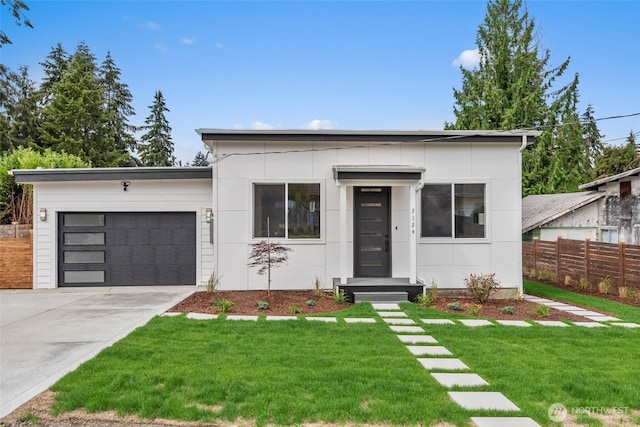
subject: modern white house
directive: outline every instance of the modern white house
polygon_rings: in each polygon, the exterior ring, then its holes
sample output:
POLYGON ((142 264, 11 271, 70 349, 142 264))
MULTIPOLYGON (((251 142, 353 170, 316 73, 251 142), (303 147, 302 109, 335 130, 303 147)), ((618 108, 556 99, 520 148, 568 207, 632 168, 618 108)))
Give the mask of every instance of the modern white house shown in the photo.
POLYGON ((268 238, 292 249, 287 263, 272 271, 272 289, 309 289, 317 277, 326 288, 337 286, 351 293, 353 286, 394 286, 411 294, 433 285, 444 291, 464 288, 464 278, 473 273, 495 273, 503 288, 521 289, 521 262, 521 151, 540 134, 530 131, 344 131, 270 130, 264 131, 196 129, 211 155, 211 168, 135 168, 13 171, 17 182, 34 184, 34 288, 168 284, 204 285, 214 271, 221 280, 220 290, 266 289, 266 278, 248 266, 252 244, 268 238))

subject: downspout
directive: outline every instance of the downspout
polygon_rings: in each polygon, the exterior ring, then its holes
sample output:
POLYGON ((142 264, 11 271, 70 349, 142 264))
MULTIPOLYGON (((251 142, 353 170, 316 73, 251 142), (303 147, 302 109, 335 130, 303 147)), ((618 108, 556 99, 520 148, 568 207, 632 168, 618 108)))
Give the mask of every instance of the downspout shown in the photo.
MULTIPOLYGON (((522 201, 518 205, 517 214, 520 219, 519 223, 520 223, 517 252, 520 261, 517 264, 517 270, 518 284, 517 288, 520 296, 524 295, 523 283, 522 256, 522 207, 522 201)), ((522 134, 522 142, 518 152, 518 179, 520 183, 520 199, 522 199, 522 176, 523 164, 522 153, 528 144, 528 138, 527 134, 522 134)))

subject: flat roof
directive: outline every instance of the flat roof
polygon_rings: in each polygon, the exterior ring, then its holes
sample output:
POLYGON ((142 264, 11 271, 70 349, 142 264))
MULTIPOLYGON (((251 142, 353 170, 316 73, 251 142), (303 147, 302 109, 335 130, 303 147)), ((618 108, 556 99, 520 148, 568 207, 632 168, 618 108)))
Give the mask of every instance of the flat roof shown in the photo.
POLYGON ((525 130, 510 130, 506 131, 490 130, 440 130, 436 131, 430 130, 310 130, 298 129, 276 130, 247 130, 229 129, 199 128, 195 130, 201 137, 203 141, 229 141, 292 142, 311 141, 372 142, 467 142, 505 142, 522 143, 522 137, 526 136, 528 145, 533 143, 535 138, 540 135, 541 131, 525 130))
POLYGON ((10 174, 14 175, 16 182, 21 183, 48 182, 83 181, 136 180, 155 180, 170 179, 174 180, 187 179, 212 179, 212 167, 128 167, 126 168, 88 168, 54 169, 21 169, 11 170, 10 174))

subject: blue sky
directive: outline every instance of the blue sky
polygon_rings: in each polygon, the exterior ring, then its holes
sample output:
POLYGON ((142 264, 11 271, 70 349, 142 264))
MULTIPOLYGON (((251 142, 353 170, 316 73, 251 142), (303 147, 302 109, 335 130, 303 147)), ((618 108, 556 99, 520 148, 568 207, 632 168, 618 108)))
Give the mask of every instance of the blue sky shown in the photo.
MULTIPOLYGON (((464 51, 475 49, 476 32, 486 13, 485 1, 322 1, 234 1, 85 1, 25 0, 31 9, 27 14, 35 29, 15 26, 6 8, 2 8, 0 25, 14 43, 0 48, 1 62, 13 69, 27 64, 33 80, 41 79, 42 71, 39 65, 58 41, 71 53, 81 41, 86 43, 101 63, 109 50, 132 93, 137 114, 131 123, 142 125, 156 90, 164 92, 177 158, 187 163, 202 146, 194 128, 290 129, 295 128, 370 129, 442 129, 445 121, 453 121, 453 88, 461 86, 461 74, 455 63, 464 51)), ((640 0, 626 1, 528 1, 529 14, 536 19, 541 45, 551 51, 551 64, 558 65, 569 56, 573 59, 566 76, 580 73, 581 112, 591 103, 598 118, 640 113, 640 0)), ((621 144, 630 131, 640 131, 640 115, 629 118, 599 121, 600 130, 611 144, 621 144)))

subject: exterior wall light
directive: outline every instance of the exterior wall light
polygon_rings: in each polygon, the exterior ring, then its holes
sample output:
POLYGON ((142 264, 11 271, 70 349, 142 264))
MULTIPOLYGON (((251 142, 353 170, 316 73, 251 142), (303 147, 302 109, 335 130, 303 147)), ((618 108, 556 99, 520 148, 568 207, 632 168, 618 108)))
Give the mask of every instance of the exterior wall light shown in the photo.
POLYGON ((206 221, 207 223, 211 223, 213 215, 212 210, 211 208, 206 208, 206 221))
POLYGON ((46 221, 47 219, 47 210, 44 208, 40 208, 39 211, 39 219, 42 221, 46 221))

